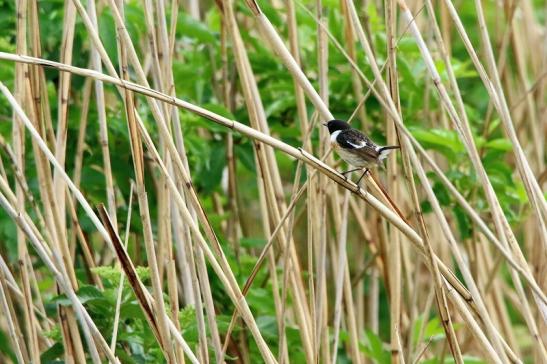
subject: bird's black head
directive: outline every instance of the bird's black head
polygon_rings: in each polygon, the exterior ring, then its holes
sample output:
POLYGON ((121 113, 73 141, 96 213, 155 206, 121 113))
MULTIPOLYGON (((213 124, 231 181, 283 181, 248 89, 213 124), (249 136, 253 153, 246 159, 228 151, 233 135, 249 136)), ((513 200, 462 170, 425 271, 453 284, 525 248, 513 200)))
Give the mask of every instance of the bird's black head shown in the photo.
POLYGON ((328 128, 330 134, 331 134, 339 130, 351 129, 351 127, 347 122, 340 120, 335 119, 322 124, 328 128))

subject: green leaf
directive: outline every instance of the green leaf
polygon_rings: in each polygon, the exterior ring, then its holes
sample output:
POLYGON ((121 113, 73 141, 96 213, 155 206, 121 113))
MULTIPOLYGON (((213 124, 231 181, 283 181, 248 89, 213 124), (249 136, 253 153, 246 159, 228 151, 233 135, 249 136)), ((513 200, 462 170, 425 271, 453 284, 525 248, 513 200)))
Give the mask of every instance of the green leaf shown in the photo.
POLYGON ((181 328, 183 329, 188 328, 191 324, 195 324, 196 322, 196 311, 194 306, 192 305, 188 305, 181 310, 180 309, 178 316, 181 328))
MULTIPOLYGON (((226 334, 228 330, 229 326, 231 322, 231 315, 220 314, 215 316, 217 317, 216 318, 219 331, 222 334, 226 334)), ((240 329, 241 331, 241 327, 236 321, 236 325, 234 327, 233 333, 237 333, 240 329)))
POLYGON ((53 340, 54 341, 60 341, 62 340, 62 336, 59 325, 55 325, 51 330, 47 331, 44 332, 43 335, 48 338, 53 340))
MULTIPOLYGON (((465 364, 485 364, 487 363, 479 358, 473 357, 474 356, 463 355, 463 360, 465 364)), ((428 359, 420 361, 420 363, 425 364, 438 364, 439 362, 439 358, 431 358, 433 359, 428 359)), ((456 362, 452 356, 443 358, 443 363, 448 364, 452 364, 456 362)))
MULTIPOLYGON (((203 109, 204 108, 215 113, 232 120, 233 120, 237 119, 235 117, 224 105, 216 103, 207 103, 203 105, 203 109)), ((217 124, 213 122, 208 120, 206 121, 211 124, 217 124)), ((227 130, 227 128, 222 126, 223 130, 227 130)))
POLYGON ((70 306, 72 303, 70 299, 64 294, 59 294, 59 295, 52 297, 49 302, 51 304, 59 305, 64 306, 70 306))
POLYGON ((430 338, 435 341, 442 339, 445 337, 445 333, 443 328, 438 317, 435 317, 429 321, 426 326, 424 332, 424 337, 426 338, 430 338))
POLYGON ((245 237, 240 239, 240 243, 241 247, 248 248, 259 248, 263 247, 266 243, 266 240, 262 238, 245 237))
POLYGON ((121 270, 122 269, 113 267, 107 266, 100 266, 92 268, 91 267, 91 271, 95 273, 101 277, 101 278, 109 280, 112 284, 116 286, 119 284, 120 274, 122 274, 121 270))
POLYGON ((95 300, 105 300, 105 298, 103 294, 99 289, 94 286, 90 285, 83 285, 79 289, 78 288, 77 295, 81 303, 84 303, 95 300))
POLYGON ((250 142, 246 142, 246 143, 238 145, 235 149, 235 153, 237 158, 246 169, 256 174, 256 169, 253 149, 250 142))
POLYGON ((446 206, 450 204, 451 200, 450 194, 449 193, 442 183, 438 182, 435 182, 433 186, 433 190, 441 206, 446 206))
POLYGON ((419 336, 423 325, 424 325, 424 318, 423 314, 420 314, 415 320, 413 325, 412 332, 412 341, 413 345, 417 345, 418 343, 419 336))
POLYGON ((217 39, 215 33, 208 28, 205 24, 195 19, 190 15, 184 12, 180 12, 178 16, 177 23, 177 35, 194 39, 198 43, 214 43, 217 39))
POLYGON ((497 138, 499 139, 494 139, 490 141, 488 141, 485 145, 486 148, 495 149, 503 151, 508 151, 512 150, 513 146, 511 142, 507 139, 503 138, 497 138))
POLYGON ((40 361, 43 363, 52 362, 56 359, 60 359, 64 352, 64 350, 63 345, 59 342, 58 342, 54 344, 44 352, 42 353, 40 357, 40 361))
POLYGON ((226 165, 225 146, 223 143, 213 143, 209 148, 205 149, 202 155, 203 160, 201 161, 197 181, 198 185, 203 188, 203 192, 207 194, 210 193, 219 186, 222 178, 223 171, 226 165))
POLYGON ((133 39, 139 39, 146 35, 146 27, 144 13, 142 7, 136 2, 130 1, 125 3, 124 9, 125 23, 132 40, 133 39))
POLYGON ((365 330, 365 342, 360 344, 360 348, 366 355, 368 357, 375 360, 378 364, 389 364, 391 361, 391 356, 389 350, 385 349, 384 344, 379 337, 370 330, 365 330))
POLYGON ((468 61, 462 62, 453 57, 451 60, 451 64, 455 75, 457 79, 466 78, 478 77, 478 74, 474 68, 471 61, 468 61))
POLYGON ((278 335, 277 326, 277 321, 275 316, 259 316, 256 320, 257 325, 262 335, 267 339, 276 340, 278 335))
POLYGON ((275 100, 267 106, 265 111, 267 119, 268 118, 269 118, 273 115, 277 115, 291 107, 294 108, 295 104, 295 100, 293 96, 287 96, 285 97, 279 98, 275 100))
POLYGON ((426 129, 413 128, 411 131, 415 138, 427 148, 431 148, 440 152, 448 158, 453 161, 458 153, 462 153, 466 150, 458 137, 457 133, 454 131, 442 129, 434 129, 424 130, 426 129))
POLYGON ((249 306, 253 309, 257 316, 267 316, 271 314, 275 313, 275 306, 273 301, 271 289, 257 287, 263 279, 263 278, 257 276, 255 280, 255 287, 251 288, 248 293, 247 297, 248 297, 249 306))
POLYGON ((113 18, 109 11, 103 11, 99 17, 98 21, 99 23, 99 31, 102 42, 107 53, 109 57, 115 65, 118 64, 118 57, 115 25, 113 18))
POLYGON ((213 6, 207 13, 205 18, 206 20, 207 25, 209 29, 216 32, 220 32, 221 28, 221 15, 218 8, 219 7, 213 6))
POLYGON ((119 332, 118 341, 121 342, 126 342, 130 344, 135 344, 142 345, 144 344, 144 340, 142 336, 142 333, 137 331, 135 332, 129 332, 124 330, 120 330, 119 332))
POLYGON ((0 353, 1 353, 5 356, 9 357, 13 363, 17 363, 16 357, 11 346, 11 342, 9 338, 4 331, 0 330, 0 353))
POLYGON ((150 278, 150 269, 149 267, 139 266, 135 268, 136 273, 140 280, 144 282, 150 278))
POLYGON ((468 239, 472 236, 472 232, 471 228, 472 224, 469 218, 463 210, 459 205, 457 205, 452 210, 456 218, 458 229, 460 233, 462 241, 464 239, 468 239))
POLYGON ((495 118, 497 119, 492 120, 488 126, 488 134, 492 134, 497 128, 500 124, 501 122, 499 118, 495 118))
POLYGON ((138 303, 134 300, 133 300, 129 302, 123 302, 120 307, 120 317, 127 319, 138 320, 144 321, 145 319, 144 312, 143 314, 142 309, 138 303))

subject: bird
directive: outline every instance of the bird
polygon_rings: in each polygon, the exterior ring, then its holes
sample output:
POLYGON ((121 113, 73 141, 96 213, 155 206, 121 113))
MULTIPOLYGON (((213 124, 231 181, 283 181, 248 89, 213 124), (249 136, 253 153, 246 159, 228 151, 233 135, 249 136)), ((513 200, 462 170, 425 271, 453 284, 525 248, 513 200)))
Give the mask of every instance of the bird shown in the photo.
POLYGON ((350 165, 357 168, 355 168, 341 173, 344 175, 364 168, 365 170, 357 182, 357 186, 371 166, 383 166, 383 161, 389 154, 392 150, 401 148, 398 146, 380 146, 376 144, 369 138, 359 130, 353 128, 345 121, 334 119, 322 124, 327 127, 330 134, 330 143, 341 158, 350 165))

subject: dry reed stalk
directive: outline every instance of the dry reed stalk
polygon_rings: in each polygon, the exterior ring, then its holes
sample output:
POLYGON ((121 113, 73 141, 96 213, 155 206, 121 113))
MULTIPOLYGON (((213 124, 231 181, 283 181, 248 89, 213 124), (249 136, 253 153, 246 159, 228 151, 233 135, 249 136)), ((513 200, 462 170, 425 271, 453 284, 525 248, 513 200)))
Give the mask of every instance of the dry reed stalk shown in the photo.
MULTIPOLYGON (((306 150, 311 150, 312 147, 309 133, 306 132, 309 130, 309 123, 304 92, 299 83, 295 80, 293 81, 295 92, 295 97, 297 110, 301 133, 303 137, 302 140, 303 145, 306 150)), ((300 66, 300 56, 297 27, 296 16, 294 2, 290 0, 286 0, 285 4, 287 8, 287 15, 288 31, 289 45, 291 54, 298 66, 300 66)))
POLYGON ((40 352, 36 327, 36 319, 33 308, 31 288, 30 289, 29 270, 31 265, 28 255, 19 260, 24 297, 24 314, 26 317, 26 332, 29 343, 27 349, 30 353, 30 358, 32 362, 40 363, 40 352))
MULTIPOLYGON (((354 62, 356 61, 355 33, 352 24, 350 20, 345 1, 340 0, 340 6, 342 15, 344 19, 344 36, 346 43, 348 57, 354 62)), ((362 85, 358 69, 352 66, 351 70, 352 74, 352 83, 355 100, 360 99, 363 94, 363 85, 362 85)), ((365 131, 370 130, 367 122, 366 109, 364 103, 360 103, 357 108, 356 111, 361 122, 361 129, 365 131)))
MULTIPOLYGON (((116 346, 117 337, 119 322, 121 301, 122 297, 124 282, 125 275, 122 273, 120 273, 120 280, 117 292, 113 326, 113 330, 111 338, 110 348, 114 351, 116 346)), ((128 206, 127 221, 125 232, 124 241, 124 248, 127 249, 129 237, 131 216, 132 212, 133 199, 134 189, 134 184, 132 180, 130 189, 128 206)))
MULTIPOLYGON (((59 78, 57 105, 58 112, 55 145, 55 154, 57 159, 63 167, 65 164, 67 135, 68 133, 68 104, 70 89, 70 83, 72 75, 69 73, 61 73, 59 78)), ((71 64, 72 60, 74 37, 74 31, 76 20, 76 11, 72 2, 64 2, 64 8, 63 29, 60 53, 60 63, 71 64)), ((64 186, 57 173, 54 173, 53 180, 55 194, 59 197, 58 202, 60 216, 65 216, 66 212, 64 186)), ((61 228, 66 230, 66 223, 64 219, 61 220, 61 228)), ((70 255, 64 258, 69 259, 70 255)))
POLYGON ((19 364, 25 363, 29 361, 28 356, 22 335, 19 334, 20 330, 16 319, 14 321, 14 314, 8 291, 7 282, 5 277, 3 271, 0 271, 0 303, 3 312, 3 316, 7 322, 9 337, 12 343, 12 348, 19 364))
POLYGON ((93 81, 92 79, 87 78, 83 87, 82 97, 81 112, 79 123, 79 130, 78 134, 76 151, 74 163, 74 169, 72 178, 76 186, 79 187, 81 180, 81 175, 83 163, 83 155, 85 147, 86 147, 85 142, 88 121, 88 117, 93 81))
MULTIPOLYGON (((79 120, 79 129, 75 156, 74 161, 74 168, 72 178, 78 188, 81 181, 81 175, 83 163, 83 154, 85 146, 85 140, 90 102, 92 87, 92 79, 86 79, 83 88, 82 96, 81 113, 79 120)), ((74 229, 70 229, 70 235, 69 246, 71 247, 71 251, 74 251, 77 237, 77 231, 74 229)))
MULTIPOLYGON (((288 348, 286 334, 285 330, 286 326, 287 298, 288 286, 288 281, 291 267, 291 263, 289 259, 289 250, 284 248, 284 253, 282 258, 283 274, 283 281, 281 297, 282 308, 280 316, 282 321, 279 329, 281 334, 280 335, 279 345, 281 349, 279 355, 279 360, 280 364, 289 363, 288 354, 288 348)), ((294 226, 295 213, 292 212, 293 208, 296 204, 300 195, 299 193, 303 189, 298 189, 300 184, 300 180, 303 167, 303 163, 299 162, 295 174, 291 198, 291 202, 288 207, 287 210, 280 223, 284 223, 286 216, 290 215, 288 223, 288 230, 289 234, 292 234, 294 226)), ((273 233, 279 228, 277 226, 273 233)))
MULTIPOLYGON (((401 234, 396 230, 390 232, 387 263, 390 274, 389 285, 390 319, 391 361, 393 364, 398 363, 404 363, 405 359, 402 346, 400 334, 401 328, 401 316, 402 284, 401 277, 402 273, 401 264, 401 234)), ((385 17, 387 42, 386 43, 388 60, 387 61, 387 67, 386 82, 389 86, 390 96, 397 106, 397 112, 401 114, 400 107, 398 81, 398 75, 396 59, 396 28, 395 24, 396 16, 396 9, 394 1, 390 0, 385 3, 385 17)), ((388 185, 391 197, 396 201, 399 201, 402 195, 399 191, 399 183, 397 183, 396 178, 398 171, 396 160, 393 158, 388 161, 387 168, 387 173, 388 185)), ((389 145, 397 145, 399 144, 394 123, 386 117, 387 135, 387 140, 389 145)), ((431 250, 426 236, 422 233, 422 237, 427 248, 428 258, 431 250)), ((433 265, 434 273, 438 273, 433 265)))
MULTIPOLYGON (((281 322, 283 320, 282 315, 283 309, 281 304, 278 280, 276 268, 275 256, 272 249, 267 249, 268 269, 270 274, 270 278, 272 282, 272 287, 274 303, 276 315, 278 319, 277 322, 281 322)), ((269 204, 267 203, 264 191, 264 181, 261 181, 261 177, 257 177, 259 193, 259 199, 262 216, 268 217, 269 204)), ((271 236, 269 222, 268 218, 263 219, 263 229, 266 236, 271 236)), ((283 227, 283 223, 277 226, 283 227)), ((279 330, 279 323, 278 328, 279 330)))
MULTIPOLYGON (((525 51, 522 46, 526 40, 523 35, 521 22, 516 19, 514 15, 517 12, 513 10, 507 22, 511 25, 507 31, 507 38, 511 40, 515 58, 517 65, 518 76, 520 83, 524 89, 524 93, 523 97, 526 109, 526 113, 529 117, 528 121, 531 128, 531 138, 533 145, 532 152, 535 158, 534 173, 538 174, 542 172, 545 166, 544 161, 544 144, 541 138, 541 126, 537 111, 537 107, 533 93, 527 92, 532 86, 528 78, 530 72, 527 65, 525 51)), ((496 65, 501 76, 504 72, 496 65)), ((532 38, 529 44, 535 44, 532 38)), ((532 61, 536 57, 531 57, 532 61)), ((517 4, 514 4, 515 10, 517 4)))
MULTIPOLYGON (((226 159, 228 175, 228 193, 229 207, 231 212, 228 224, 227 234, 232 245, 233 244, 236 260, 239 262, 241 251, 239 240, 242 234, 242 230, 241 215, 239 209, 239 196, 236 179, 236 160, 234 157, 234 143, 233 136, 230 132, 227 137, 226 146, 226 159)), ((223 102, 229 111, 233 112, 235 108, 235 89, 234 91, 235 82, 231 82, 230 76, 228 48, 228 34, 226 20, 223 16, 221 19, 220 39, 221 57, 221 69, 222 89, 221 93, 223 102)))
MULTIPOLYGON (((347 260, 346 249, 347 239, 348 209, 350 193, 346 190, 342 207, 343 214, 342 217, 342 224, 339 229, 338 248, 338 256, 337 273, 335 279, 335 290, 334 309, 333 336, 334 338, 333 342, 332 357, 331 363, 336 363, 338 348, 339 335, 342 313, 342 306, 343 281, 347 260)), ((355 360, 359 360, 360 357, 358 353, 355 360)))
MULTIPOLYGON (((30 67, 29 72, 25 77, 30 85, 26 87, 32 96, 31 110, 34 106, 34 111, 39 119, 42 130, 50 146, 55 146, 55 137, 52 124, 51 113, 47 91, 47 87, 43 70, 39 68, 30 67)), ((37 57, 41 57, 41 40, 38 11, 38 5, 36 0, 33 0, 28 3, 28 24, 27 31, 30 39, 27 40, 28 46, 28 54, 37 57)))
MULTIPOLYGON (((71 197, 69 202, 68 200, 68 205, 73 228, 75 232, 76 237, 80 243, 80 247, 82 250, 85 263, 92 281, 96 284, 99 289, 104 289, 101 279, 92 269, 96 267, 96 265, 91 247, 82 229, 78 220, 76 209, 74 205, 74 202, 71 197)), ((74 249, 71 249, 74 251, 76 245, 74 242, 74 249)), ((66 190, 66 194, 70 196, 66 190)))
MULTIPOLYGON (((310 244, 308 248, 315 253, 316 268, 315 297, 312 314, 315 318, 314 337, 314 351, 315 361, 328 362, 330 357, 329 348, 329 336, 327 322, 328 305, 327 298, 327 224, 323 222, 327 221, 327 197, 336 198, 336 189, 332 189, 333 193, 328 197, 324 190, 327 180, 325 176, 320 175, 316 182, 318 187, 307 190, 315 193, 308 198, 309 209, 317 213, 312 221, 311 228, 317 237, 309 239, 310 244)), ((317 65, 319 94, 327 109, 329 104, 328 63, 328 39, 325 30, 327 19, 323 14, 322 1, 316 0, 317 32, 317 65)), ((320 127, 319 134, 319 144, 318 153, 323 156, 329 148, 329 131, 320 127)), ((332 155, 327 156, 328 162, 333 162, 332 155)))
MULTIPOLYGON (((22 278, 24 293, 23 299, 25 308, 23 311, 24 323, 28 340, 28 347, 23 346, 24 350, 25 358, 34 362, 39 362, 39 348, 37 332, 36 328, 37 322, 33 307, 28 278, 29 272, 33 270, 32 264, 27 264, 30 261, 28 253, 26 240, 23 232, 17 228, 17 240, 19 264, 22 278)), ((14 153, 10 153, 9 149, 5 148, 12 160, 14 170, 24 170, 25 166, 24 162, 25 158, 25 138, 24 127, 17 121, 17 117, 14 115, 12 131, 12 136, 14 144, 14 153)), ((17 19, 16 23, 17 39, 16 47, 19 54, 27 54, 27 21, 28 1, 22 1, 17 3, 16 7, 17 19)), ((25 72, 28 72, 28 66, 19 65, 15 71, 15 92, 16 100, 20 103, 26 104, 25 81, 25 72)), ((16 191, 17 200, 16 205, 19 210, 23 210, 25 205, 25 200, 28 195, 25 180, 21 173, 16 173, 17 178, 16 191)), ((18 357, 21 352, 17 341, 18 357)), ((30 200, 35 208, 34 201, 30 200)), ((5 302, 8 303, 8 297, 5 302)), ((36 215, 40 218, 40 214, 36 215)), ((39 299, 41 304, 41 296, 39 299)), ((5 312, 9 315, 9 311, 5 312)), ((6 144, 2 142, 3 146, 6 144)))
MULTIPOLYGON (((103 169, 105 177, 107 202, 109 213, 113 220, 114 226, 117 227, 116 206, 116 202, 110 157, 108 137, 108 129, 106 117, 106 112, 104 86, 101 82, 94 81, 94 92, 99 125, 99 141, 101 148, 103 160, 103 169)), ((91 43, 90 48, 90 68, 102 73, 102 67, 99 52, 95 46, 91 43)), ((91 23, 94 29, 98 32, 98 26, 95 1, 87 1, 87 9, 91 23)), ((85 132, 85 125, 83 129, 85 132)))
MULTIPOLYGON (((340 263, 344 257, 340 258, 333 245, 331 243, 330 248, 330 254, 332 258, 333 276, 338 277, 342 274, 343 290, 343 296, 345 311, 345 325, 348 331, 349 337, 348 343, 350 356, 353 361, 360 364, 362 361, 359 346, 360 337, 357 331, 357 327, 356 316, 353 303, 351 284, 349 276, 349 263, 346 255, 345 262, 340 267, 340 263)), ((337 239, 341 239, 342 234, 344 234, 341 229, 347 222, 344 221, 343 213, 338 209, 332 209, 333 220, 335 228, 335 232, 337 239)), ((339 201, 337 206, 342 205, 343 207, 344 202, 339 201)))
MULTIPOLYGON (((308 193, 308 267, 309 278, 311 315, 315 318, 312 323, 314 354, 314 361, 328 362, 329 353, 327 319, 327 304, 326 289, 327 280, 326 273, 328 260, 327 255, 327 205, 328 198, 325 187, 326 181, 325 176, 320 175, 312 181, 308 193)), ((317 21, 316 39, 317 59, 317 75, 319 95, 323 103, 328 107, 329 101, 328 68, 328 49, 327 36, 324 29, 327 20, 323 13, 323 6, 321 1, 317 0, 315 8, 317 21)), ((328 148, 328 131, 324 128, 320 128, 318 153, 323 156, 328 148)), ((312 120, 312 125, 321 120, 315 116, 312 120)), ((332 156, 328 154, 327 159, 332 160, 332 156)))

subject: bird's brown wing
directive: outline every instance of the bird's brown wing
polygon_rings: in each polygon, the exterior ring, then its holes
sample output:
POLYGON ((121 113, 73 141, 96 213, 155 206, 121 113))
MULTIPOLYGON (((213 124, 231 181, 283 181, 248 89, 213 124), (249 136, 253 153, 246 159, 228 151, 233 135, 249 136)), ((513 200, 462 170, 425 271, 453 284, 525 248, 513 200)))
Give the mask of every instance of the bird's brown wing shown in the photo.
POLYGON ((361 158, 370 163, 377 162, 378 160, 378 155, 379 155, 376 149, 370 147, 370 146, 367 146, 354 150, 361 158))
POLYGON ((370 139, 356 129, 348 129, 343 131, 337 136, 336 140, 340 146, 356 154, 363 159, 368 162, 372 162, 376 161, 379 155, 378 148, 370 139))

